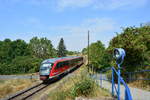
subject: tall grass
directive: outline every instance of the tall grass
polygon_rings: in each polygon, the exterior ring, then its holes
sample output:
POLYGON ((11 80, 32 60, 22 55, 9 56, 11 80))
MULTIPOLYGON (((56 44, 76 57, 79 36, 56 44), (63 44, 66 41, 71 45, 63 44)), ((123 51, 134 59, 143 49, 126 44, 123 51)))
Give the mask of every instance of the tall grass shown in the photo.
POLYGON ((96 84, 94 80, 93 80, 89 77, 87 72, 85 68, 81 68, 80 70, 75 73, 76 75, 71 77, 67 79, 62 81, 62 83, 61 83, 59 88, 54 91, 50 92, 49 95, 49 100, 74 100, 75 98, 80 96, 85 97, 96 97, 111 96, 107 91, 102 89, 96 84))
POLYGON ((12 93, 14 93, 25 88, 29 87, 34 83, 32 82, 36 82, 34 80, 26 79, 13 79, 9 80, 0 80, 0 98, 3 98, 8 95, 12 93))

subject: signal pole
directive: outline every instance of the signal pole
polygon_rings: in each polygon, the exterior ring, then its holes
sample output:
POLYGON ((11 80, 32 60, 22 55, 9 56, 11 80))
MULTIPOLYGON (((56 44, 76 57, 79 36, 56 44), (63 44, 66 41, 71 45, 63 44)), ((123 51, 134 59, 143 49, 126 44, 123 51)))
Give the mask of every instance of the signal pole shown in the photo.
POLYGON ((89 29, 88 31, 88 72, 89 70, 89 29))

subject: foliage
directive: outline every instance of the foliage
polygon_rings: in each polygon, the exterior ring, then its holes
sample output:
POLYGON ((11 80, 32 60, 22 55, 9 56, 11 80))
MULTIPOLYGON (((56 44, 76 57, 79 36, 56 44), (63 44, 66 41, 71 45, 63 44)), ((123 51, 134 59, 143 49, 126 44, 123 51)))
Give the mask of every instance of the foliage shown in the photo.
POLYGON ((74 51, 68 51, 67 49, 67 55, 78 55, 79 53, 80 52, 74 51))
POLYGON ((64 43, 63 37, 62 39, 61 37, 58 47, 58 52, 57 53, 59 57, 65 57, 67 52, 66 47, 64 43))
POLYGON ((0 74, 11 74, 22 73, 37 72, 39 69, 40 64, 42 60, 48 58, 55 57, 57 56, 56 51, 51 43, 51 41, 46 38, 40 38, 34 37, 29 41, 31 42, 27 43, 23 40, 19 39, 12 41, 9 39, 5 39, 4 41, 0 41, 0 74))
POLYGON ((85 78, 81 81, 77 83, 74 84, 74 87, 72 87, 71 92, 70 91, 72 97, 74 97, 83 96, 81 95, 87 96, 93 91, 94 87, 94 81, 91 79, 87 77, 85 78))
POLYGON ((123 77, 127 77, 126 74, 123 73, 128 72, 132 72, 145 69, 149 69, 150 67, 145 65, 149 65, 150 63, 150 26, 144 26, 140 27, 128 27, 124 29, 123 30, 120 35, 117 32, 117 36, 113 38, 110 42, 109 46, 107 50, 111 53, 113 52, 114 48, 124 48, 126 52, 126 56, 123 64, 122 75, 123 77))
MULTIPOLYGON (((89 55, 90 63, 95 70, 102 69, 106 67, 110 67, 110 63, 108 62, 110 62, 112 57, 111 56, 107 51, 101 41, 96 41, 98 42, 92 43, 89 47, 89 55)), ((83 54, 87 55, 88 53, 88 48, 84 48, 82 51, 82 55, 83 54)))
POLYGON ((68 91, 64 91, 59 89, 55 89, 57 90, 51 92, 49 95, 50 98, 47 100, 68 100, 66 99, 68 95, 68 91))
POLYGON ((56 52, 55 51, 57 50, 54 49, 52 43, 51 45, 51 41, 46 38, 42 38, 38 39, 37 37, 33 37, 30 41, 29 46, 31 48, 32 54, 33 55, 36 57, 45 59, 51 57, 55 57, 56 56, 56 52))
POLYGON ((86 96, 87 98, 92 97, 92 98, 94 97, 98 97, 100 98, 105 96, 109 97, 111 96, 109 92, 99 87, 99 85, 92 79, 89 76, 87 72, 87 68, 86 66, 82 66, 80 69, 75 71, 75 75, 71 76, 72 77, 67 77, 61 80, 59 84, 59 82, 55 85, 60 84, 57 86, 60 87, 54 90, 56 91, 51 91, 49 92, 49 96, 48 100, 75 100, 76 97, 82 97, 80 96, 84 97, 86 96), (67 78, 67 82, 66 80, 67 78))
MULTIPOLYGON (((29 56, 20 56, 16 57, 14 60, 13 58, 12 64, 16 66, 14 67, 17 68, 18 73, 23 73, 34 72, 38 72, 39 70, 40 62, 41 64, 42 59, 37 58, 29 56)), ((15 73, 17 73, 16 71, 15 73)))
POLYGON ((100 41, 95 42, 97 43, 92 43, 89 48, 90 49, 89 54, 90 54, 90 58, 89 58, 91 63, 95 66, 99 66, 98 67, 102 65, 102 61, 101 63, 102 59, 101 61, 102 57, 103 59, 105 47, 104 46, 100 41))
POLYGON ((10 64, 1 64, 0 67, 0 73, 3 74, 9 74, 24 73, 35 72, 39 71, 40 62, 43 60, 38 58, 33 58, 30 56, 19 56, 15 58, 15 60, 14 58, 10 64))
POLYGON ((82 50, 82 54, 86 55, 88 53, 87 48, 83 48, 82 50))
POLYGON ((143 68, 141 68, 143 65, 148 64, 150 64, 150 28, 149 26, 146 26, 142 27, 138 27, 140 28, 135 27, 131 27, 125 28, 121 34, 119 34, 111 40, 108 50, 112 52, 114 48, 124 48, 126 51, 126 55, 124 63, 124 65, 127 69, 127 71, 132 71, 141 69, 143 68), (139 65, 142 66, 140 67, 139 66, 139 65), (130 67, 133 66, 135 67, 130 67), (136 67, 137 65, 138 67, 136 67))
POLYGON ((1 48, 0 49, 0 63, 8 63, 12 61, 12 59, 13 59, 18 56, 25 56, 30 55, 30 51, 28 47, 28 44, 24 41, 19 39, 14 41, 9 40, 11 39, 6 39, 2 42, 1 40, 0 44, 1 48))

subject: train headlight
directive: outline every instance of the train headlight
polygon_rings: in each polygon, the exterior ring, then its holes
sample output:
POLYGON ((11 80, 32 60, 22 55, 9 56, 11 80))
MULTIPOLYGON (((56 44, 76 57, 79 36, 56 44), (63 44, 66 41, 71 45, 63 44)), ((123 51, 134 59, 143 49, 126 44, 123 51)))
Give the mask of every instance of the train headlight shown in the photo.
POLYGON ((125 56, 126 54, 124 49, 120 48, 115 48, 113 54, 114 58, 115 58, 117 63, 120 64, 122 64, 125 56))

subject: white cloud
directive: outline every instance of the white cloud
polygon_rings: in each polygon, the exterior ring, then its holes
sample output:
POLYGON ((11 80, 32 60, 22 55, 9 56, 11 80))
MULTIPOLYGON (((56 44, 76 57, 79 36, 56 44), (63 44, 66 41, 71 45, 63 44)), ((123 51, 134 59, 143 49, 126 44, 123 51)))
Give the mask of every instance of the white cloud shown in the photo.
POLYGON ((148 0, 56 0, 58 9, 61 10, 63 10, 69 8, 81 8, 88 7, 94 9, 105 9, 109 10, 120 9, 120 8, 122 9, 126 9, 140 7, 147 4, 148 0))
POLYGON ((95 0, 97 1, 94 6, 94 8, 99 9, 111 9, 112 10, 121 8, 122 9, 127 9, 140 7, 147 4, 148 0, 104 0, 103 2, 99 0, 95 0))
POLYGON ((75 7, 79 8, 77 7, 81 8, 79 7, 85 7, 91 4, 92 2, 93 4, 93 0, 57 0, 57 4, 58 8, 62 9, 70 7, 73 8, 77 8, 75 7))
POLYGON ((52 8, 59 10, 57 11, 62 11, 68 9, 72 9, 83 8, 87 7, 91 9, 104 10, 108 10, 125 9, 136 8, 141 7, 149 3, 149 0, 0 0, 0 4, 6 4, 4 3, 15 4, 21 3, 26 4, 28 4, 40 6, 52 8))
POLYGON ((79 24, 81 25, 75 26, 64 26, 54 27, 50 29, 58 30, 63 33, 65 33, 66 34, 61 34, 58 36, 54 36, 52 40, 55 45, 56 48, 60 38, 63 37, 65 41, 66 45, 69 50, 75 50, 79 51, 83 48, 87 46, 87 31, 90 30, 90 42, 94 42, 98 40, 100 40, 107 46, 108 46, 109 40, 115 35, 114 31, 115 32, 117 28, 117 23, 113 20, 109 18, 95 18, 91 19, 87 19, 84 21, 79 24))
POLYGON ((41 26, 41 28, 43 27, 44 29, 40 29, 40 25, 43 25, 43 23, 41 24, 40 20, 39 20, 35 18, 31 18, 27 20, 28 26, 37 24, 36 27, 39 27, 37 31, 33 29, 24 31, 25 32, 19 32, 12 34, 8 33, 7 35, 4 34, 3 36, 1 33, 1 39, 7 38, 11 37, 9 38, 13 39, 13 40, 18 38, 23 39, 27 41, 29 41, 32 37, 36 36, 41 37, 46 37, 51 40, 55 48, 56 46, 57 48, 58 42, 59 42, 61 37, 63 37, 67 48, 69 50, 73 50, 80 51, 87 46, 87 31, 90 30, 90 43, 95 41, 100 40, 107 46, 109 41, 115 34, 114 32, 118 29, 118 27, 117 23, 113 20, 109 18, 97 18, 87 19, 83 21, 79 24, 76 26, 70 26, 66 25, 60 26, 52 26, 54 27, 48 26, 50 27, 46 26, 45 27, 41 26))

